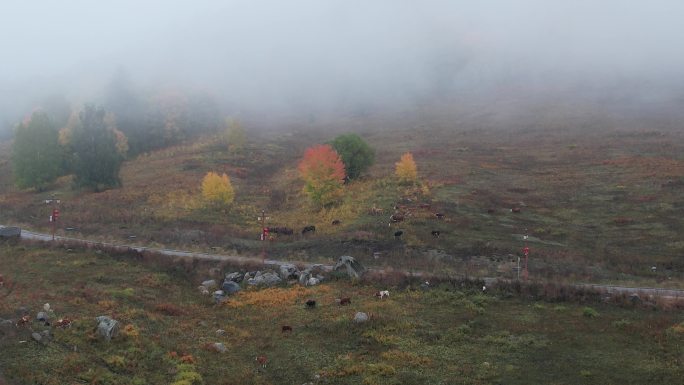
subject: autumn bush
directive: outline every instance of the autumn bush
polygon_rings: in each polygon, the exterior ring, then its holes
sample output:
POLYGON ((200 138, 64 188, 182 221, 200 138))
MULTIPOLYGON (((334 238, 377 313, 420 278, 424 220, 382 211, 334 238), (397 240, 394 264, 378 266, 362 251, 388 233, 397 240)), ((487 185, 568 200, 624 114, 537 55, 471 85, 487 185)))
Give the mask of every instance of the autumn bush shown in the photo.
POLYGON ((395 174, 401 182, 407 183, 411 183, 417 181, 417 167, 412 154, 409 152, 402 154, 400 161, 395 164, 395 174))
POLYGON ((202 195, 206 202, 212 205, 223 206, 231 205, 235 197, 235 193, 233 187, 227 174, 218 175, 216 172, 208 172, 205 176, 202 182, 202 195))
POLYGON ((331 146, 327 145, 317 145, 306 149, 303 157, 299 163, 298 168, 301 178, 305 181, 304 191, 314 203, 324 206, 330 205, 339 201, 343 193, 343 183, 346 175, 343 162, 338 154, 331 146))

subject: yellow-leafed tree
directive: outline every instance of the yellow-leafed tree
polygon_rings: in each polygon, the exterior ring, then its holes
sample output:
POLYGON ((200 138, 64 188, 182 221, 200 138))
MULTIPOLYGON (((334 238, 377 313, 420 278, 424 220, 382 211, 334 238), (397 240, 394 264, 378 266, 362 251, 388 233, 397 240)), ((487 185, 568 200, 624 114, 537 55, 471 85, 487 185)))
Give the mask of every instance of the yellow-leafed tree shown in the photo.
POLYGON ((412 154, 407 152, 401 156, 401 160, 394 165, 396 166, 395 173, 401 182, 415 182, 417 179, 417 167, 412 154))
POLYGON ((235 195, 234 190, 229 178, 226 174, 219 175, 214 172, 208 172, 205 176, 202 182, 202 196, 208 203, 225 206, 229 205, 233 202, 235 195))

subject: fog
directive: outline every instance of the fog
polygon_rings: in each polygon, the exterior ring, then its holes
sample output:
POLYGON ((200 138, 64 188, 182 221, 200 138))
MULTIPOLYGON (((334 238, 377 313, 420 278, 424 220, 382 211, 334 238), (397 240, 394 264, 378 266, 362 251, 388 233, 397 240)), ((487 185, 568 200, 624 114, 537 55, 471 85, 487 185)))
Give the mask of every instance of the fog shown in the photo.
POLYGON ((68 0, 3 0, 0 9, 0 131, 7 130, 46 98, 61 94, 73 105, 103 101, 103 91, 121 68, 139 90, 183 89, 212 95, 225 115, 275 115, 345 114, 362 109, 406 109, 418 104, 445 104, 476 100, 484 105, 508 98, 523 100, 555 100, 561 104, 566 97, 674 109, 684 103, 684 26, 684 1, 577 0, 461 1, 413 0, 254 0, 236 1, 124 0, 112 1, 68 0))

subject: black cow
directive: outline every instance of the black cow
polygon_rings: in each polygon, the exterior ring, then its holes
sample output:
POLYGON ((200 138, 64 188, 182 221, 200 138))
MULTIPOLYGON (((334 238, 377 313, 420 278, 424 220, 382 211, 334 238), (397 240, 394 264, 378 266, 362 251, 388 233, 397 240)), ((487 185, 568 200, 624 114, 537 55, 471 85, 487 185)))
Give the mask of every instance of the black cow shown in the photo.
POLYGON ((440 231, 434 230, 432 232, 431 230, 431 235, 436 238, 439 238, 440 234, 440 231))
POLYGON ((442 213, 435 213, 435 217, 438 219, 440 219, 440 220, 444 218, 444 214, 442 213))
POLYGON ((402 230, 398 230, 400 231, 396 231, 394 234, 395 238, 398 238, 402 236, 403 232, 402 230))
POLYGON ((336 219, 332 221, 332 225, 334 226, 342 224, 341 223, 341 221, 337 219, 336 219))
POLYGON ((398 214, 394 214, 390 216, 390 221, 396 223, 396 222, 400 222, 404 220, 405 219, 404 215, 398 214))
POLYGON ((304 227, 301 232, 302 234, 303 235, 310 232, 315 233, 316 229, 317 228, 313 225, 309 225, 309 226, 304 227))
POLYGON ((306 307, 310 309, 312 309, 316 307, 316 301, 312 299, 310 299, 306 301, 306 307))

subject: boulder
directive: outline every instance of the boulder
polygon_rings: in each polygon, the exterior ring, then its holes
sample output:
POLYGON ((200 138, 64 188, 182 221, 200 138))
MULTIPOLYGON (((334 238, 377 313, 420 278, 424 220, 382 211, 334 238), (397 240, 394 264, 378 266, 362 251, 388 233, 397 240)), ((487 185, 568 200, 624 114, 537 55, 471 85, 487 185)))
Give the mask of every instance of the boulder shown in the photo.
POLYGON ((248 285, 263 286, 274 286, 282 282, 281 278, 277 274, 269 272, 262 274, 258 271, 254 278, 250 278, 248 281, 248 285))
POLYGON ((292 279, 298 279, 300 274, 299 269, 293 264, 282 264, 279 268, 280 278, 285 281, 292 279))
POLYGON ((314 286, 320 283, 320 280, 318 278, 312 277, 307 281, 306 286, 314 286))
POLYGON ((107 341, 109 341, 118 335, 120 328, 119 322, 107 316, 99 316, 95 318, 98 323, 97 330, 98 334, 102 337, 107 341))
POLYGON ((333 269, 335 271, 341 271, 346 273, 352 278, 359 278, 365 273, 366 269, 357 261, 353 257, 349 256, 341 256, 338 260, 333 269))
POLYGON ((280 277, 277 274, 273 273, 266 273, 261 275, 264 281, 264 285, 269 286, 274 286, 278 284, 282 281, 280 277))
POLYGON ((209 294, 209 290, 204 286, 198 286, 198 289, 202 295, 207 295, 209 294))
POLYGON ((223 343, 218 343, 218 342, 213 344, 213 348, 218 352, 220 353, 224 353, 228 350, 227 349, 223 343))
POLYGON ((1 340, 5 337, 12 337, 16 335, 17 331, 17 330, 16 326, 12 320, 4 320, 0 319, 0 340, 1 340))
POLYGON ((213 279, 209 279, 211 280, 207 280, 203 281, 201 285, 208 289, 212 289, 216 287, 217 287, 217 282, 213 279))
POLYGON ((217 336, 220 336, 225 334, 225 330, 221 329, 217 329, 215 333, 216 333, 217 336))
POLYGON ((243 279, 243 275, 239 272, 235 272, 227 274, 226 273, 225 280, 228 281, 232 281, 238 283, 240 283, 243 279))
POLYGON ((312 276, 311 270, 309 269, 305 269, 300 272, 299 278, 298 280, 300 285, 305 286, 306 286, 308 281, 312 276))
POLYGON ((231 295, 238 292, 242 288, 240 288, 239 284, 231 280, 225 280, 222 285, 221 288, 225 295, 231 295))
POLYGON ((368 321, 369 319, 369 317, 367 313, 361 312, 357 312, 354 317, 354 322, 359 323, 363 323, 368 321))
POLYGON ((216 304, 220 303, 224 301, 226 296, 225 297, 225 292, 222 290, 218 290, 213 292, 213 297, 216 304))
POLYGON ((45 312, 41 312, 43 311, 37 313, 36 319, 41 322, 47 322, 49 318, 48 314, 45 312))

